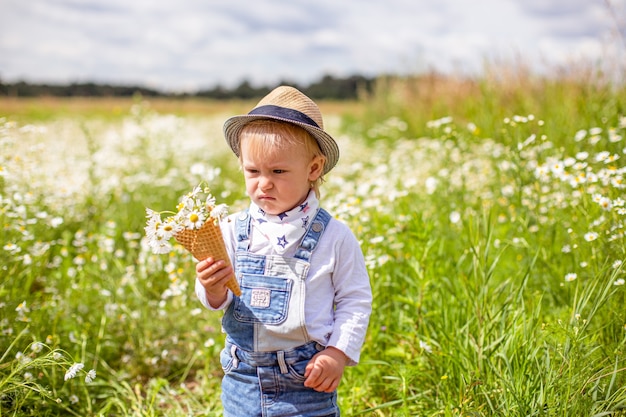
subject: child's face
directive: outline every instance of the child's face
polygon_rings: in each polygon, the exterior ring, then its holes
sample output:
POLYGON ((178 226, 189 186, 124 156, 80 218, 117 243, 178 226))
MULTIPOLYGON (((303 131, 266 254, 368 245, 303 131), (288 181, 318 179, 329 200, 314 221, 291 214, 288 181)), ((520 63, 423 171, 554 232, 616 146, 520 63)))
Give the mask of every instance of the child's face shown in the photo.
POLYGON ((241 146, 241 157, 247 192, 252 201, 268 214, 276 215, 289 210, 302 203, 308 195, 311 182, 316 180, 321 174, 323 167, 323 161, 321 157, 311 157, 304 151, 302 146, 292 145, 279 150, 261 155, 250 151, 250 140, 242 137, 241 146))

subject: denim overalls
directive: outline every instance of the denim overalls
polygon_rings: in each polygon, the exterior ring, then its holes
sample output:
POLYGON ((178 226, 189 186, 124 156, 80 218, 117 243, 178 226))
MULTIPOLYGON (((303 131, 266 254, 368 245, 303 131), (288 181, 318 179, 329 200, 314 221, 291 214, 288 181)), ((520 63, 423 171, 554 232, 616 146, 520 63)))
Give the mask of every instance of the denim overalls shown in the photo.
POLYGON ((293 258, 276 255, 259 255, 248 252, 252 217, 244 211, 236 221, 237 244, 235 269, 242 292, 241 297, 235 297, 223 316, 222 325, 227 335, 226 344, 220 358, 225 375, 222 382, 222 400, 225 417, 316 416, 339 416, 339 410, 336 404, 336 391, 332 393, 318 392, 303 385, 305 367, 313 355, 325 348, 310 338, 306 328, 304 307, 306 292, 305 282, 308 274, 310 257, 331 218, 325 210, 319 209, 300 243, 293 258))

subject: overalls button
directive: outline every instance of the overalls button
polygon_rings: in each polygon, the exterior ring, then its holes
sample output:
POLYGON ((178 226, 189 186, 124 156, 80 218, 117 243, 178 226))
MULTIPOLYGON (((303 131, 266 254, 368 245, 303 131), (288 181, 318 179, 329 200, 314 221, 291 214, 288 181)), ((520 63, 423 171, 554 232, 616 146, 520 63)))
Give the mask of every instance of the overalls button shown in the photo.
POLYGON ((314 222, 312 226, 312 230, 317 233, 321 232, 323 228, 322 224, 318 222, 314 222))
POLYGON ((239 220, 245 220, 247 218, 248 214, 245 212, 241 213, 239 216, 239 220))

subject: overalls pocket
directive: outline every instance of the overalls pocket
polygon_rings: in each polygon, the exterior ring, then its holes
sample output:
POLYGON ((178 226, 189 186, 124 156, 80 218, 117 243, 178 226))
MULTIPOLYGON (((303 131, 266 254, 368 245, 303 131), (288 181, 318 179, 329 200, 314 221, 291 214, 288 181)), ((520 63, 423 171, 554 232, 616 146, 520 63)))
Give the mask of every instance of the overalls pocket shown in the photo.
POLYGON ((233 359, 229 352, 226 351, 226 349, 222 349, 220 353, 220 361, 222 369, 224 373, 224 374, 228 374, 233 367, 233 359))
POLYGON ((302 360, 292 364, 288 365, 289 373, 296 381, 304 382, 306 378, 304 376, 306 369, 306 367, 311 359, 305 359, 307 360, 302 360))
POLYGON ((287 317, 292 281, 287 278, 274 277, 261 275, 243 274, 240 280, 240 285, 242 292, 242 296, 234 298, 234 318, 240 322, 253 323, 261 323, 271 325, 277 325, 283 323, 287 317))

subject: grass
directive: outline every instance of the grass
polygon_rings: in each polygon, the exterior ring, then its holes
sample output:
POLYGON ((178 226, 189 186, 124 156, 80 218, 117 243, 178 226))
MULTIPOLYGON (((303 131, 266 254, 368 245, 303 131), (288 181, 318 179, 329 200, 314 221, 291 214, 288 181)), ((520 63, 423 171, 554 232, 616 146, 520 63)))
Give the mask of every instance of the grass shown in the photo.
MULTIPOLYGON (((374 310, 360 365, 347 370, 339 390, 343 416, 523 416, 620 415, 626 406, 624 243, 623 151, 626 128, 624 87, 597 82, 586 74, 550 79, 521 74, 472 80, 446 79, 435 76, 380 80, 376 93, 355 104, 322 103, 329 131, 336 132, 343 157, 322 188, 322 205, 351 226, 363 245, 374 293, 374 310)), ((160 210, 174 207, 177 197, 204 179, 218 198, 236 210, 245 204, 241 174, 220 133, 225 116, 239 112, 247 103, 193 103, 148 101, 0 101, 0 217, 2 236, 0 251, 0 415, 219 416, 220 353, 223 340, 218 315, 201 309, 193 293, 193 260, 180 248, 169 255, 152 255, 143 241, 144 207, 160 210), (93 369, 97 377, 85 379, 93 369)))
MULTIPOLYGON (((255 105, 257 100, 252 101, 244 100, 232 100, 224 101, 196 98, 148 98, 144 99, 140 96, 132 98, 109 97, 105 98, 75 97, 66 98, 60 97, 44 97, 32 98, 0 97, 0 115, 11 116, 11 121, 18 121, 22 123, 48 122, 62 118, 82 119, 84 120, 103 119, 107 121, 118 121, 128 116, 133 106, 139 103, 145 106, 148 102, 152 111, 162 114, 174 115, 184 117, 210 117, 215 116, 226 117, 236 114, 243 114, 247 112, 255 105)), ((355 101, 325 101, 319 104, 323 112, 330 114, 359 116, 363 111, 363 103, 355 101)))

